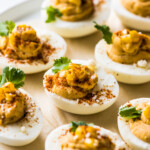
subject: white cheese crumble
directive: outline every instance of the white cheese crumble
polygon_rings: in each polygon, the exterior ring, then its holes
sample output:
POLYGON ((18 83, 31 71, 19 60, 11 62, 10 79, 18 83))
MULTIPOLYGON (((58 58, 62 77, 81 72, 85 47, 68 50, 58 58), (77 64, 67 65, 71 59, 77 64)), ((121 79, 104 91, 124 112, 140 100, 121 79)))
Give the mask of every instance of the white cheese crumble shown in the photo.
POLYGON ((26 133, 26 129, 25 126, 22 126, 20 129, 22 133, 26 133))
POLYGON ((148 64, 146 60, 141 60, 137 62, 137 66, 141 68, 146 68, 148 64))

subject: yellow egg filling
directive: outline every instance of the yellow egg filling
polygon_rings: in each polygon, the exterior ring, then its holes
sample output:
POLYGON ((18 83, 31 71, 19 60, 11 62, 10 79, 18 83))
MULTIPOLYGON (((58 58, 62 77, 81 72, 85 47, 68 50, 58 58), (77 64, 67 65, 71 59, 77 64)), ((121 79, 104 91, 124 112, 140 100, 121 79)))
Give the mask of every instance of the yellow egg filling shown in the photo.
POLYGON ((141 60, 150 60, 150 37, 146 35, 141 33, 134 30, 130 30, 124 29, 126 30, 119 31, 114 33, 112 39, 113 39, 113 43, 111 47, 112 48, 108 48, 107 51, 108 56, 114 61, 119 62, 117 63, 130 64, 136 63, 141 60))
POLYGON ((49 82, 50 86, 49 89, 50 91, 55 93, 65 98, 70 99, 76 99, 85 97, 96 85, 98 81, 98 77, 96 73, 95 73, 93 69, 92 69, 87 66, 71 63, 70 63, 68 67, 68 70, 64 70, 66 69, 60 71, 51 77, 50 81, 49 82))
POLYGON ((99 128, 95 128, 91 126, 78 126, 75 132, 70 131, 65 135, 61 137, 60 136, 61 147, 62 145, 62 150, 75 150, 79 149, 90 150, 98 150, 102 149, 109 150, 113 150, 115 148, 115 144, 113 143, 112 142, 110 138, 106 136, 102 136, 100 133, 100 129, 99 128))
POLYGON ((0 89, 0 125, 4 125, 16 122, 19 120, 24 116, 25 112, 25 100, 23 96, 24 95, 19 95, 15 92, 17 91, 15 88, 13 83, 9 82, 5 83, 0 89))
POLYGON ((59 9, 62 14, 61 20, 62 18, 62 20, 71 21, 77 21, 82 20, 89 17, 94 12, 94 8, 93 1, 91 0, 83 0, 85 1, 81 0, 54 0, 53 3, 54 7, 58 9, 59 9))

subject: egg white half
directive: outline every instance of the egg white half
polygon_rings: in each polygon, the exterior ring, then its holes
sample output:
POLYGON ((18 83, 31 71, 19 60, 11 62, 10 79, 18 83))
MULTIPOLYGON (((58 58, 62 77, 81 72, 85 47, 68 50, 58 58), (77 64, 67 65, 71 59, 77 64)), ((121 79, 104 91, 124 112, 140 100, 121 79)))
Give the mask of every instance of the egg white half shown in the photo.
POLYGON ((14 146, 23 146, 28 144, 34 141, 39 135, 41 131, 43 124, 43 119, 42 114, 40 109, 37 105, 32 97, 26 92, 22 89, 19 89, 20 92, 26 95, 30 98, 30 102, 31 102, 27 110, 28 112, 29 110, 30 116, 27 118, 26 116, 19 121, 15 123, 4 126, 0 126, 0 142, 7 145, 14 146), (25 132, 23 131, 21 131, 25 129, 25 132), (28 119, 29 121, 26 120, 28 119), (23 127, 24 129, 22 129, 23 127), (31 107, 32 106, 34 107, 31 107))
MULTIPOLYGON (((49 149, 56 150, 61 150, 61 142, 60 144, 59 138, 60 136, 65 134, 65 131, 69 129, 72 126, 69 124, 67 125, 63 125, 57 128, 50 133, 47 138, 45 144, 45 150, 51 150, 49 149)), ((118 134, 112 132, 108 130, 101 127, 97 126, 94 125, 95 128, 100 128, 101 130, 101 135, 105 135, 111 138, 112 142, 116 145, 115 150, 122 149, 120 148, 125 148, 125 149, 126 150, 126 147, 127 148, 125 144, 118 135, 118 134)))
POLYGON ((129 27, 134 28, 140 30, 146 31, 150 31, 150 18, 142 17, 134 14, 129 11, 121 4, 121 0, 113 0, 112 3, 113 8, 116 13, 120 19, 123 23, 125 25, 129 27))
POLYGON ((126 64, 117 63, 117 62, 111 60, 107 54, 106 49, 111 48, 112 45, 108 45, 104 40, 102 40, 96 45, 95 52, 95 57, 98 64, 99 65, 104 68, 104 70, 113 74, 117 80, 124 83, 133 84, 138 84, 148 82, 150 81, 150 70, 144 68, 140 68, 134 65, 126 64))
POLYGON ((37 36, 43 40, 44 42, 47 38, 49 39, 48 43, 54 48, 56 48, 56 50, 49 56, 49 60, 48 63, 44 64, 43 62, 39 61, 33 61, 31 64, 27 63, 22 63, 22 64, 18 62, 9 61, 9 58, 4 57, 0 57, 0 70, 7 66, 13 66, 22 70, 26 73, 24 74, 31 74, 41 72, 48 69, 53 66, 54 60, 64 56, 66 52, 67 48, 66 41, 65 43, 64 39, 57 34, 56 33, 45 30, 36 29, 37 33, 37 36))
MULTIPOLYGON (((64 21, 60 19, 56 18, 58 19, 54 22, 50 23, 45 23, 45 26, 48 28, 46 29, 52 30, 63 36, 63 37, 72 38, 80 37, 88 35, 93 33, 97 31, 94 27, 93 21, 95 21, 99 24, 104 24, 107 20, 109 16, 110 12, 110 5, 109 1, 105 1, 107 2, 100 7, 95 4, 96 9, 94 14, 89 18, 84 20, 74 22, 64 21)), ((42 5, 41 16, 43 21, 47 20, 47 14, 44 8, 49 7, 51 4, 51 0, 44 0, 43 4, 42 5)))
MULTIPOLYGON (((124 119, 120 117, 118 117, 118 125, 119 131, 122 137, 129 146, 135 150, 150 150, 150 144, 143 141, 135 136, 131 131, 128 124, 125 119, 124 119)), ((150 98, 138 98, 140 99, 135 99, 130 101, 129 104, 130 102, 133 106, 137 106, 135 105, 147 102, 150 103, 150 98)), ((129 103, 127 103, 122 106, 125 106, 129 103)))
MULTIPOLYGON (((72 100, 64 98, 54 93, 49 92, 45 87, 45 79, 43 82, 45 90, 50 99, 49 98, 49 103, 51 103, 53 102, 56 106, 65 111, 76 114, 82 114, 84 115, 97 113, 102 111, 108 108, 109 107, 116 101, 119 94, 119 86, 115 78, 110 74, 108 74, 101 69, 102 68, 96 68, 98 69, 94 72, 98 75, 98 82, 93 91, 104 89, 106 89, 110 90, 115 97, 109 99, 106 95, 107 95, 104 91, 104 95, 99 98, 102 102, 101 104, 95 103, 91 105, 90 105, 87 103, 86 102, 78 104, 78 101, 76 100, 72 100)), ((74 60, 71 62, 84 65, 88 65, 92 62, 89 60, 74 60)), ((52 75, 52 69, 51 69, 47 71, 44 76, 47 75, 52 75)))

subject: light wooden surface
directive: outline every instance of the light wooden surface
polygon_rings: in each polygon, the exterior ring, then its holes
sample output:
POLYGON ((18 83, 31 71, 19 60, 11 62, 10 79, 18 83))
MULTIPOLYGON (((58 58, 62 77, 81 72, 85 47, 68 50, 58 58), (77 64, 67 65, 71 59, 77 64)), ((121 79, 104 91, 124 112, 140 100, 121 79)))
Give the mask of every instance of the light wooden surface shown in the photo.
MULTIPOLYGON (((102 112, 97 114, 84 116, 82 115, 76 115, 65 112, 57 108, 48 102, 50 100, 47 96, 45 92, 42 84, 42 80, 44 72, 32 75, 27 75, 24 88, 27 91, 33 96, 38 103, 42 110, 44 118, 44 125, 41 133, 39 137, 32 143, 26 146, 22 147, 11 147, 1 144, 0 145, 0 150, 44 150, 44 148, 45 140, 50 131, 63 124, 69 123, 71 121, 81 121, 81 120, 99 125, 106 128, 112 130, 110 131, 118 132, 117 125, 117 115, 119 106, 132 99, 142 97, 150 97, 150 83, 148 83, 140 85, 130 85, 119 83, 120 88, 120 92, 119 97, 116 103, 106 110, 102 112)), ((76 39, 66 39, 68 46, 67 56, 70 58, 77 59, 89 59, 94 58, 94 49, 96 44, 100 39, 100 34, 99 32, 90 36, 82 38, 76 39)), ((114 14, 111 14, 111 16, 108 22, 113 32, 120 29, 123 28, 123 27, 120 22, 114 14)), ((43 28, 45 27, 37 20, 32 21, 34 22, 29 22, 33 25, 37 25, 37 21, 38 22, 38 26, 42 26, 40 27, 43 28)))

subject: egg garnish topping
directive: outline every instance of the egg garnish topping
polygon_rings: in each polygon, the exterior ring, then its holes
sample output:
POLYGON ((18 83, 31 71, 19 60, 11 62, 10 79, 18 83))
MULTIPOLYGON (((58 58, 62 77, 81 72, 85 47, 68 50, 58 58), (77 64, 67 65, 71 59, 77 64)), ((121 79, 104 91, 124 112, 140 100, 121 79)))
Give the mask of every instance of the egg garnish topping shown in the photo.
POLYGON ((19 88, 22 87, 24 83, 25 76, 24 72, 20 70, 13 67, 5 67, 3 70, 3 74, 1 75, 0 82, 0 142, 8 145, 15 146, 22 146, 30 143, 35 140, 40 133, 42 126, 42 115, 40 110, 37 105, 29 94, 23 90, 19 88))
POLYGON ((104 40, 102 40, 96 45, 95 52, 95 57, 100 66, 104 67, 105 70, 112 73, 116 78, 118 81, 126 83, 135 84, 142 83, 150 81, 150 52, 149 54, 150 46, 150 38, 149 36, 136 31, 137 30, 130 30, 126 29, 112 33, 110 32, 109 27, 106 26, 104 29, 104 27, 97 24, 95 27, 103 32, 103 36, 104 40))
POLYGON ((102 69, 96 67, 95 63, 91 61, 86 61, 78 60, 72 61, 65 57, 63 57, 55 61, 54 65, 44 76, 44 86, 45 90, 48 95, 48 96, 53 97, 53 102, 54 100, 55 105, 64 110, 67 111, 74 113, 83 114, 89 114, 98 112, 103 110, 107 108, 114 103, 117 97, 119 92, 118 85, 116 81, 113 76, 106 74, 105 73, 102 69), (110 77, 109 81, 108 79, 107 76, 111 76, 110 77), (80 108, 84 108, 85 109, 80 109, 80 108))
POLYGON ((112 3, 112 7, 115 12, 122 22, 125 25, 132 28, 144 31, 150 31, 150 13, 150 1, 148 0, 113 0, 112 3))
POLYGON ((136 99, 131 101, 120 107, 119 111, 118 124, 119 130, 122 136, 129 146, 131 146, 131 148, 144 150, 149 149, 150 149, 150 99, 146 98, 139 98, 141 99, 136 99), (130 139, 133 138, 132 140, 130 139))
POLYGON ((100 23, 104 23, 107 19, 109 15, 110 10, 109 9, 109 2, 104 0, 56 0, 45 0, 43 3, 42 7, 41 14, 43 21, 45 21, 45 26, 57 32, 61 35, 65 37, 71 37, 69 38, 84 36, 92 33, 96 31, 92 26, 92 21, 96 20, 100 23))
MULTIPOLYGON (((52 5, 50 6, 52 6, 56 9, 58 10, 56 11, 60 11, 61 15, 60 16, 59 15, 60 19, 67 21, 77 21, 82 20, 90 16, 94 11, 94 5, 92 0, 83 0, 85 1, 79 0, 54 0, 56 1, 52 1, 52 5)), ((54 20, 48 20, 47 19, 47 23, 49 21, 49 22, 54 20)))
POLYGON ((133 30, 123 29, 125 30, 115 32, 113 35, 112 39, 113 41, 112 47, 109 49, 107 49, 107 53, 110 58, 114 61, 119 62, 117 63, 130 64, 136 63, 141 60, 150 60, 150 37, 146 35, 136 31, 137 30, 133 30))
MULTIPOLYGON (((45 68, 51 67, 51 63, 53 63, 52 57, 60 58, 58 57, 60 56, 58 55, 63 56, 66 50, 66 48, 65 43, 61 44, 62 48, 61 49, 57 46, 54 44, 55 42, 53 38, 57 38, 55 35, 50 39, 50 35, 46 34, 47 33, 42 32, 40 36, 38 32, 37 32, 30 26, 23 24, 24 25, 19 25, 15 27, 15 23, 11 21, 7 21, 5 22, 1 22, 1 23, 8 31, 9 32, 5 32, 5 30, 0 29, 0 57, 1 61, 0 66, 1 69, 6 66, 10 64, 17 67, 21 69, 26 73, 33 73, 45 70, 45 68), (54 42, 54 43, 49 42, 52 40, 54 42), (10 28, 12 29, 10 31, 9 27, 10 28)), ((58 38, 57 41, 61 40, 58 38)), ((60 44, 62 43, 61 41, 60 44)))
POLYGON ((78 122, 74 122, 74 121, 70 123, 72 124, 66 125, 64 125, 56 129, 49 134, 46 141, 45 148, 47 150, 50 148, 52 148, 56 150, 67 150, 65 149, 72 150, 80 149, 89 150, 97 150, 101 149, 110 150, 126 150, 127 148, 124 142, 120 139, 118 135, 110 131, 100 127, 92 124, 88 124, 82 121, 78 122))
POLYGON ((144 0, 135 0, 137 1, 133 0, 127 0, 123 1, 125 0, 121 0, 122 3, 125 8, 132 13, 143 17, 150 17, 150 1, 144 0))

